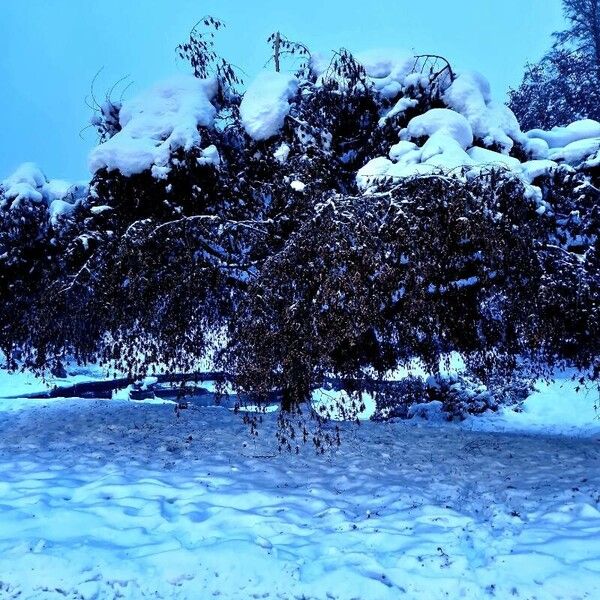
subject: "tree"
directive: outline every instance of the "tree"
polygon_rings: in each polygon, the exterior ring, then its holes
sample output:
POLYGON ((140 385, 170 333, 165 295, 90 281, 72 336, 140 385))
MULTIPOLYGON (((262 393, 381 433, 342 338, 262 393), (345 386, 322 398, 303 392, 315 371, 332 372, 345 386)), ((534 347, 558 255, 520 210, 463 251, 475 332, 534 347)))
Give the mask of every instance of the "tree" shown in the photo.
POLYGON ((555 126, 563 126, 578 120, 586 118, 600 119, 600 86, 587 56, 577 51, 555 48, 538 63, 528 63, 522 82, 518 88, 509 92, 509 106, 517 116, 523 129, 528 130, 536 128, 549 129, 555 126))
MULTIPOLYGON (((193 373, 208 355, 229 375, 235 387, 260 403, 279 390, 288 415, 307 403, 312 389, 334 378, 355 395, 373 385, 366 374, 381 374, 418 358, 435 375, 451 352, 459 352, 468 366, 470 380, 487 383, 514 382, 516 372, 549 376, 555 366, 574 365, 596 377, 600 335, 598 251, 598 172, 562 170, 537 177, 538 195, 514 173, 502 168, 416 171, 411 177, 380 177, 365 190, 357 184, 357 171, 374 158, 386 162, 391 147, 421 155, 422 147, 398 136, 416 115, 446 107, 446 92, 457 78, 448 63, 438 57, 416 57, 380 77, 386 85, 377 87, 374 76, 347 50, 340 50, 319 74, 304 68, 289 89, 280 129, 268 139, 254 139, 245 129, 229 70, 197 28, 180 50, 199 78, 217 77, 218 89, 211 101, 218 124, 192 122, 197 143, 170 146, 165 162, 129 174, 99 167, 71 223, 55 236, 46 206, 23 205, 24 215, 3 202, 0 249, 20 259, 0 274, 6 323, 0 331, 1 348, 22 350, 22 366, 44 370, 66 354, 84 362, 95 361, 137 377, 160 371, 193 373), (388 74, 407 69, 405 86, 388 74), (45 267, 48 247, 53 260, 45 267)), ((115 129, 109 143, 112 149, 127 132, 115 129)), ((294 434, 284 422, 286 448, 294 434)), ((447 142, 445 129, 430 146, 447 142)), ((485 104, 480 88, 471 84, 471 91, 485 104)), ((453 153, 465 152, 453 138, 453 153)))
POLYGON ((555 45, 538 63, 527 64, 523 79, 519 87, 509 91, 509 105, 519 120, 524 129, 542 128, 547 129, 568 124, 576 120, 587 118, 600 119, 600 0, 563 0, 563 10, 565 18, 570 25, 566 30, 555 33, 555 45))
POLYGON ((585 55, 595 68, 595 76, 600 83, 600 0, 563 0, 563 12, 570 25, 568 29, 555 34, 559 46, 573 47, 574 51, 585 55))

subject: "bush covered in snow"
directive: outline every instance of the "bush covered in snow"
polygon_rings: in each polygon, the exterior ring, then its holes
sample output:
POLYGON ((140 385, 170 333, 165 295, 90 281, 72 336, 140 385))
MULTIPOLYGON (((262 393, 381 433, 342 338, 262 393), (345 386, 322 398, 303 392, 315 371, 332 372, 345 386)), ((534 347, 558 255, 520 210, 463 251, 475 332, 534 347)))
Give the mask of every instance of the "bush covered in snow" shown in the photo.
MULTIPOLYGON (((315 57, 295 74, 262 72, 242 96, 234 87, 240 82, 196 29, 180 53, 191 61, 196 75, 168 80, 118 107, 118 124, 90 155, 90 188, 64 189, 53 197, 55 186, 36 171, 6 179, 0 192, 0 277, 3 313, 0 346, 6 353, 21 352, 23 365, 39 369, 54 365, 67 354, 145 376, 151 370, 193 371, 207 355, 229 373, 235 387, 260 402, 274 389, 282 390, 284 409, 295 410, 328 375, 363 381, 367 373, 381 375, 418 358, 433 375, 450 351, 463 356, 468 376, 491 389, 495 381, 506 380, 522 363, 535 375, 567 363, 597 373, 597 342, 600 338, 598 232, 600 124, 588 120, 559 130, 523 133, 512 111, 493 100, 486 78, 474 73, 456 73, 443 58, 402 53, 370 53, 357 57, 342 49, 328 61, 315 57)), ((499 395, 445 381, 440 396, 450 415, 493 408, 499 395)))

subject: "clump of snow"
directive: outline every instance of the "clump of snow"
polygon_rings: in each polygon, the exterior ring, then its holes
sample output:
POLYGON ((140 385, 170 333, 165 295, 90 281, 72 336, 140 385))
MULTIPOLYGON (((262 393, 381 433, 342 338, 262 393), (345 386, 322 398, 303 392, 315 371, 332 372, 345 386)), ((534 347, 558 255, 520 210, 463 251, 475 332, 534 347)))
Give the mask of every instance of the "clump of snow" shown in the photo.
POLYGON ((444 411, 443 402, 434 400, 426 403, 416 403, 410 406, 408 410, 408 418, 420 418, 432 422, 442 423, 448 421, 448 415, 444 411))
POLYGON ((92 174, 103 168, 110 170, 118 170, 127 177, 154 168, 153 176, 164 177, 173 151, 180 148, 187 150, 200 144, 201 138, 198 128, 212 126, 216 113, 216 109, 211 102, 217 90, 216 80, 210 79, 204 80, 189 76, 180 75, 163 82, 123 104, 119 116, 121 131, 92 151, 89 158, 89 166, 92 174))
POLYGON ((417 163, 420 158, 421 151, 415 143, 407 141, 401 141, 391 147, 389 154, 390 159, 396 162, 402 159, 406 160, 407 155, 411 155, 417 163))
POLYGON ((285 143, 282 143, 273 154, 274 158, 279 162, 283 164, 287 161, 291 150, 289 145, 285 143))
POLYGON ((537 138, 527 138, 524 143, 524 147, 525 151, 531 159, 537 159, 541 160, 547 158, 549 153, 549 145, 545 140, 537 138))
POLYGON ((359 188, 363 190, 367 190, 371 184, 379 180, 386 175, 393 164, 387 157, 378 157, 371 160, 362 167, 358 172, 356 177, 359 188))
POLYGON ((306 184, 298 180, 295 180, 290 183, 290 187, 295 191, 300 193, 304 192, 305 188, 306 188, 306 184))
POLYGON ((476 417, 469 417, 462 425, 467 428, 484 431, 504 431, 536 433, 546 435, 554 435, 582 437, 593 437, 600 434, 600 399, 597 386, 592 383, 583 386, 567 372, 550 383, 539 381, 536 385, 536 390, 521 405, 504 407, 500 412, 476 417))
POLYGON ((221 164, 221 159, 218 150, 215 145, 211 145, 206 148, 202 150, 200 157, 198 159, 198 163, 202 165, 211 165, 217 167, 221 164))
MULTIPOLYGON (((355 58, 363 67, 369 80, 377 91, 385 98, 394 98, 405 89, 407 77, 413 72, 415 61, 414 53, 398 50, 375 49, 356 54, 355 58)), ((406 103, 402 105, 397 105, 398 112, 409 107, 406 103)))
POLYGON ((550 160, 560 161, 572 166, 576 166, 580 165, 590 157, 598 152, 600 148, 600 137, 578 140, 570 143, 563 148, 557 148, 551 149, 548 156, 550 160))
POLYGON ((380 119, 379 125, 381 126, 384 125, 387 120, 396 116, 401 116, 408 110, 417 106, 418 104, 418 100, 407 97, 401 97, 396 103, 392 109, 380 119))
POLYGON ((14 173, 2 182, 2 187, 4 191, 4 195, 7 200, 11 200, 18 203, 22 201, 43 202, 43 187, 48 183, 46 178, 42 171, 33 163, 24 163, 18 167, 14 173))
POLYGON ((484 165, 489 165, 495 167, 503 167, 516 170, 520 168, 521 164, 519 160, 510 156, 489 150, 489 149, 477 147, 473 147, 468 151, 468 155, 477 163, 484 165))
POLYGON ((3 181, 0 186, 4 200, 10 202, 10 208, 16 208, 23 202, 45 203, 48 207, 51 225, 56 226, 60 216, 67 216, 72 213, 77 203, 87 196, 88 190, 88 185, 83 183, 73 184, 63 180, 48 180, 40 168, 33 163, 24 163, 17 168, 14 173, 3 181))
POLYGON ((429 138, 422 148, 421 159, 424 164, 431 165, 447 170, 451 170, 473 164, 473 161, 465 151, 462 143, 453 136, 443 131, 438 131, 429 138))
POLYGON ((409 123, 407 128, 400 133, 403 139, 413 138, 430 137, 437 133, 442 133, 452 138, 464 149, 470 147, 473 143, 473 132, 470 124, 464 116, 452 110, 446 109, 433 109, 412 119, 409 123))
POLYGON ((552 171, 558 167, 558 163, 547 159, 542 160, 533 160, 522 163, 521 168, 524 180, 531 183, 539 177, 547 175, 552 171))
POLYGON ((532 139, 540 139, 545 141, 551 149, 564 147, 574 142, 581 140, 600 137, 600 123, 594 120, 588 119, 584 119, 572 123, 565 127, 554 127, 551 131, 546 131, 539 129, 535 129, 527 132, 527 136, 532 139))
POLYGON ((469 121, 474 135, 483 141, 486 146, 498 145, 504 153, 508 153, 512 148, 515 141, 523 142, 525 137, 514 114, 508 107, 492 100, 490 85, 486 78, 476 72, 469 71, 460 74, 445 92, 444 99, 448 106, 461 114, 469 121))
POLYGON ((290 109, 289 101, 296 92, 298 85, 297 79, 289 74, 266 71, 262 71, 250 85, 243 97, 240 107, 240 115, 244 129, 251 138, 257 141, 266 140, 276 135, 283 126, 290 109))

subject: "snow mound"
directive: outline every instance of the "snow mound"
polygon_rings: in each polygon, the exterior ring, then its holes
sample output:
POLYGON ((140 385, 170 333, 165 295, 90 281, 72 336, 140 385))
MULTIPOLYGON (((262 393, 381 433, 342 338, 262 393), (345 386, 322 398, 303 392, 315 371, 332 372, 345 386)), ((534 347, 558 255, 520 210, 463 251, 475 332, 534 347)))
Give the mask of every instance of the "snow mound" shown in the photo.
POLYGON ((444 95, 444 100, 450 108, 460 113, 469 121, 475 137, 481 139, 486 146, 499 146, 503 153, 508 153, 512 148, 515 142, 524 142, 525 136, 522 132, 515 116, 509 108, 492 100, 490 85, 486 78, 477 72, 469 71, 459 75, 446 91, 444 95))
MULTIPOLYGON (((370 82, 383 97, 394 98, 407 87, 407 77, 413 72, 416 60, 413 53, 400 50, 392 50, 375 49, 356 54, 356 61, 362 65, 370 82)), ((397 111, 400 112, 400 106, 397 111)))
POLYGON ((489 165, 495 167, 502 167, 517 170, 521 167, 521 162, 517 159, 501 153, 495 152, 485 148, 473 147, 468 151, 468 155, 477 163, 484 165, 489 165))
MULTIPOLYGON (((523 134, 515 116, 509 108, 493 100, 490 85, 486 78, 476 72, 468 71, 460 74, 445 90, 441 96, 447 108, 435 108, 411 119, 406 127, 399 132, 400 141, 390 148, 388 155, 372 159, 356 173, 357 186, 364 192, 370 192, 377 185, 387 180, 440 173, 463 177, 480 172, 485 169, 501 169, 509 171, 524 181, 530 198, 541 199, 541 190, 533 185, 536 179, 550 174, 555 170, 581 167, 590 168, 600 166, 600 123, 587 119, 551 131, 533 130, 523 134), (518 151, 513 152, 517 143, 518 151)), ((392 116, 401 114, 418 104, 411 96, 411 86, 423 85, 425 90, 429 81, 421 81, 423 75, 414 72, 415 60, 399 59, 393 52, 388 56, 375 52, 362 59, 369 77, 375 81, 393 81, 400 84, 394 91, 402 96, 380 120, 381 126, 392 116)), ((382 85, 376 89, 387 89, 382 85)))
POLYGON ((71 214, 78 202, 87 196, 89 185, 82 183, 73 184, 63 180, 48 180, 41 169, 33 163, 24 163, 17 168, 14 173, 3 181, 0 185, 0 189, 5 203, 10 200, 10 209, 16 208, 24 202, 44 203, 48 206, 51 224, 58 225, 59 217, 71 214))
POLYGON ((200 144, 201 138, 198 128, 212 126, 217 110, 211 102, 217 90, 216 80, 210 79, 204 80, 181 75, 160 83, 149 90, 124 103, 119 116, 121 131, 92 151, 89 158, 89 169, 93 174, 104 168, 110 171, 118 170, 127 177, 153 168, 153 175, 158 178, 164 177, 168 171, 169 160, 173 151, 181 148, 187 151, 200 144))
POLYGON ((548 158, 555 161, 560 161, 572 166, 577 166, 582 164, 589 158, 598 152, 600 148, 600 137, 578 140, 570 143, 563 148, 557 148, 550 150, 548 158))
POLYGON ((466 153, 461 142, 454 137, 442 131, 440 131, 432 135, 422 148, 421 158, 424 164, 434 166, 448 171, 473 164, 471 157, 466 153))
POLYGON ((290 74, 262 71, 250 85, 243 97, 240 107, 240 115, 244 129, 249 136, 256 141, 266 140, 276 135, 283 126, 290 109, 289 101, 296 92, 298 85, 297 79, 290 74))
POLYGON ((42 190, 48 182, 42 171, 33 163, 24 163, 18 167, 14 173, 2 182, 2 187, 4 191, 4 197, 9 200, 13 200, 13 205, 20 203, 22 201, 43 202, 43 197, 42 190))
POLYGON ((470 147, 473 143, 473 132, 471 126, 465 117, 457 112, 449 109, 433 109, 412 119, 409 123, 407 129, 401 132, 401 139, 411 138, 430 137, 435 134, 442 133, 452 138, 464 149, 470 147))
POLYGON ((531 183, 540 176, 548 175, 548 174, 559 166, 555 161, 544 159, 542 160, 533 160, 525 162, 521 166, 521 170, 525 181, 531 183))
POLYGON ((415 163, 419 161, 421 152, 416 144, 408 141, 401 141, 391 147, 389 154, 390 159, 395 161, 404 160, 410 160, 407 156, 411 156, 415 163))
POLYGON ((526 432, 530 434, 555 435, 592 438, 600 434, 600 401, 597 388, 592 384, 581 385, 567 373, 550 383, 541 381, 536 382, 536 390, 520 405, 512 407, 504 407, 500 412, 476 417, 470 417, 463 423, 464 427, 473 430, 503 432, 526 432))
POLYGON ((556 127, 549 131, 545 131, 540 129, 535 129, 527 132, 527 136, 532 139, 540 139, 545 141, 551 149, 560 148, 567 146, 572 143, 581 140, 600 137, 600 123, 594 120, 588 119, 573 122, 565 127, 556 127))

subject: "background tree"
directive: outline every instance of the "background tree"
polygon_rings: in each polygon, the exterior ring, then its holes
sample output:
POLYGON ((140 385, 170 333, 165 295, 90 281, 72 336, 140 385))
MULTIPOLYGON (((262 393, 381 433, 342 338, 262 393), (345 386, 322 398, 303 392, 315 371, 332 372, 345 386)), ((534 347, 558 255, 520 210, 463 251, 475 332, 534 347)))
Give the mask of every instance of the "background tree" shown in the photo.
POLYGON ((543 128, 548 129, 554 126, 566 125, 576 120, 584 118, 600 119, 600 0, 563 0, 563 11, 569 27, 563 31, 555 33, 555 44, 539 63, 528 63, 522 82, 518 88, 509 91, 510 98, 509 105, 518 118, 523 129, 543 128))

